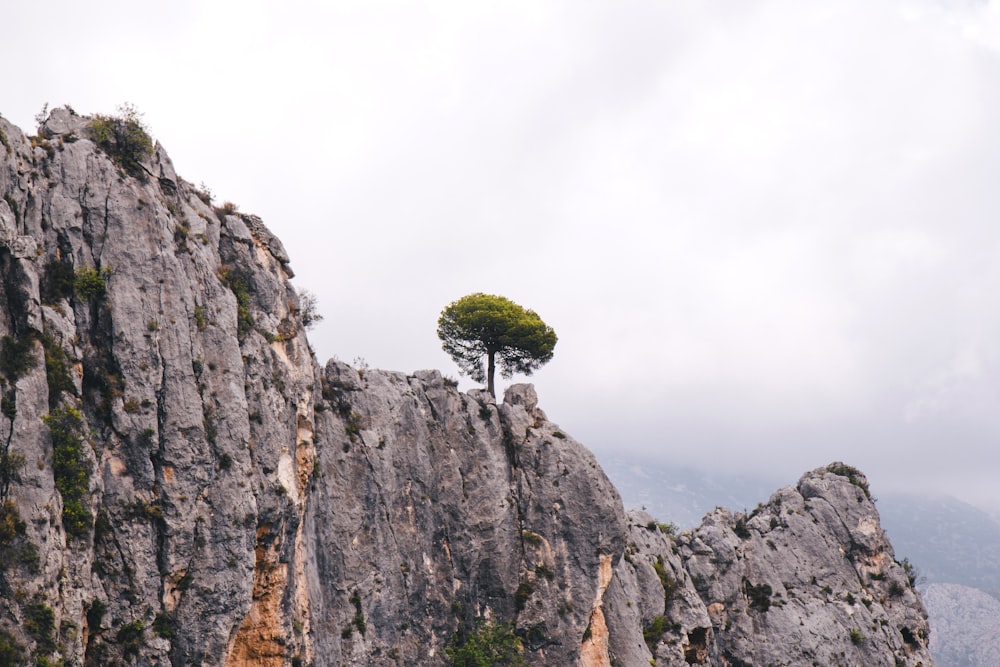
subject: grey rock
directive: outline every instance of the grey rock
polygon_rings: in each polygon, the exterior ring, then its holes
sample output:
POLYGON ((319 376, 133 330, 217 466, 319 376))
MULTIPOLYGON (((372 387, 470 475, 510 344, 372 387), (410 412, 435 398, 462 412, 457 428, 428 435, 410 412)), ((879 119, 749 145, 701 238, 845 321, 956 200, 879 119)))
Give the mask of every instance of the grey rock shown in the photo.
POLYGON ((0 118, 0 335, 6 338, 0 442, 7 466, 0 467, 0 640, 19 646, 23 658, 87 665, 445 665, 448 648, 485 621, 510 625, 522 642, 526 663, 539 665, 742 664, 932 664, 926 652, 926 615, 881 530, 860 473, 841 465, 811 473, 748 516, 717 509, 696 530, 674 537, 643 515, 625 516, 620 497, 588 450, 547 419, 532 385, 513 385, 499 404, 483 390, 462 393, 436 370, 405 373, 316 364, 306 339, 285 249, 256 215, 216 213, 175 170, 158 143, 136 176, 126 172, 88 138, 88 119, 57 108, 33 140, 0 118), (44 416, 66 418, 62 433, 44 416))
POLYGON ((613 626, 623 628, 611 651, 624 664, 638 664, 647 656, 629 630, 631 617, 638 616, 657 664, 768 665, 933 665, 928 649, 929 627, 926 613, 903 565, 896 562, 861 473, 840 462, 805 474, 795 488, 785 487, 748 515, 717 508, 698 527, 671 540, 658 534, 658 525, 643 514, 632 513, 626 556, 616 572, 616 607, 622 617, 613 626), (667 604, 642 592, 651 589, 663 591, 667 604), (648 572, 652 565, 662 585, 655 586, 648 572))

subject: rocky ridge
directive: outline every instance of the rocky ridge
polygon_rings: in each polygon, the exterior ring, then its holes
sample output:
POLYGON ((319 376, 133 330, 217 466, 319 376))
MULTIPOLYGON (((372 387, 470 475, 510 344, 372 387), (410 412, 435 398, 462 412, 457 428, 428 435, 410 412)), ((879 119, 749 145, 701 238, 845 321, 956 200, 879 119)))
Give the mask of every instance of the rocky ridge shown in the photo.
POLYGON ((159 144, 132 161, 96 139, 92 119, 57 108, 32 138, 0 118, 0 370, 2 399, 0 479, 0 661, 102 665, 447 665, 447 651, 485 627, 511 627, 529 665, 713 665, 928 665, 926 613, 884 535, 861 473, 841 464, 814 471, 748 515, 718 510, 692 531, 670 536, 651 517, 624 514, 619 496, 589 452, 546 418, 530 385, 514 385, 500 404, 481 391, 463 393, 434 370, 409 374, 356 369, 333 360, 320 368, 308 346, 288 255, 259 219, 222 206, 179 177, 159 144))

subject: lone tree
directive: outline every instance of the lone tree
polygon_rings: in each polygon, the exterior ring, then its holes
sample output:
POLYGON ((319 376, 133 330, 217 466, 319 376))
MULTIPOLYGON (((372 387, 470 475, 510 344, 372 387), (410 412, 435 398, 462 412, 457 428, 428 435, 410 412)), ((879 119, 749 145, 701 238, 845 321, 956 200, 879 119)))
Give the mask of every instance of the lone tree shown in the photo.
POLYGON ((480 293, 474 293, 461 298, 446 307, 439 318, 437 332, 443 348, 459 366, 461 372, 478 382, 486 381, 489 394, 495 397, 494 382, 495 369, 498 365, 502 376, 508 378, 517 373, 528 375, 551 359, 557 339, 555 332, 533 311, 525 309, 504 297, 480 293))

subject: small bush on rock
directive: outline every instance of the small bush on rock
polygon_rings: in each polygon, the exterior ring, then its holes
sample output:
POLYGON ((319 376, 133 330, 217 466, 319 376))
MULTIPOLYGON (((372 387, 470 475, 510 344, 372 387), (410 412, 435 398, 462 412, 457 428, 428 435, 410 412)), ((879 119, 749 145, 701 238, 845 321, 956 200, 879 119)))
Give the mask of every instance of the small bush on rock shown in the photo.
POLYGON ((62 496, 63 502, 62 522, 70 538, 84 536, 89 530, 93 517, 84 503, 89 489, 89 469, 84 450, 85 443, 83 418, 79 410, 72 407, 62 407, 53 410, 42 418, 50 430, 53 446, 53 472, 56 486, 62 496))
POLYGON ((522 656, 523 646, 520 639, 514 634, 512 624, 495 624, 488 622, 479 622, 471 632, 455 634, 444 651, 454 667, 485 667, 504 666, 523 667, 525 664, 522 656))
POLYGON ((148 158, 153 153, 153 142, 142 120, 142 114, 133 106, 127 103, 118 107, 116 116, 97 115, 90 124, 91 139, 118 165, 134 177, 145 177, 145 171, 141 165, 142 161, 148 158))

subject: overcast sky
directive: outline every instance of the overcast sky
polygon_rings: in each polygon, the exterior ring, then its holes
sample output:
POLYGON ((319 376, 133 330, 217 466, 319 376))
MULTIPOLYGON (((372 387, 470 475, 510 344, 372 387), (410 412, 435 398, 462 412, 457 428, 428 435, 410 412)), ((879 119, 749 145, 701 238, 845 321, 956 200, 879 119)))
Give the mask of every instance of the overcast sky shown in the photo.
POLYGON ((602 457, 642 457, 795 481, 803 471, 840 459, 864 469, 876 491, 937 490, 1000 508, 1000 63, 1000 8, 973 0, 537 2, 205 1, 7 0, 0 11, 1 114, 32 134, 41 105, 72 105, 79 113, 110 113, 125 100, 136 105, 183 177, 259 216, 285 241, 298 285, 315 293, 326 320, 310 334, 317 355, 405 371, 434 367, 458 375, 435 335, 436 318, 445 304, 474 291, 502 294, 538 313, 560 336, 553 361, 532 377, 547 415, 602 457))

